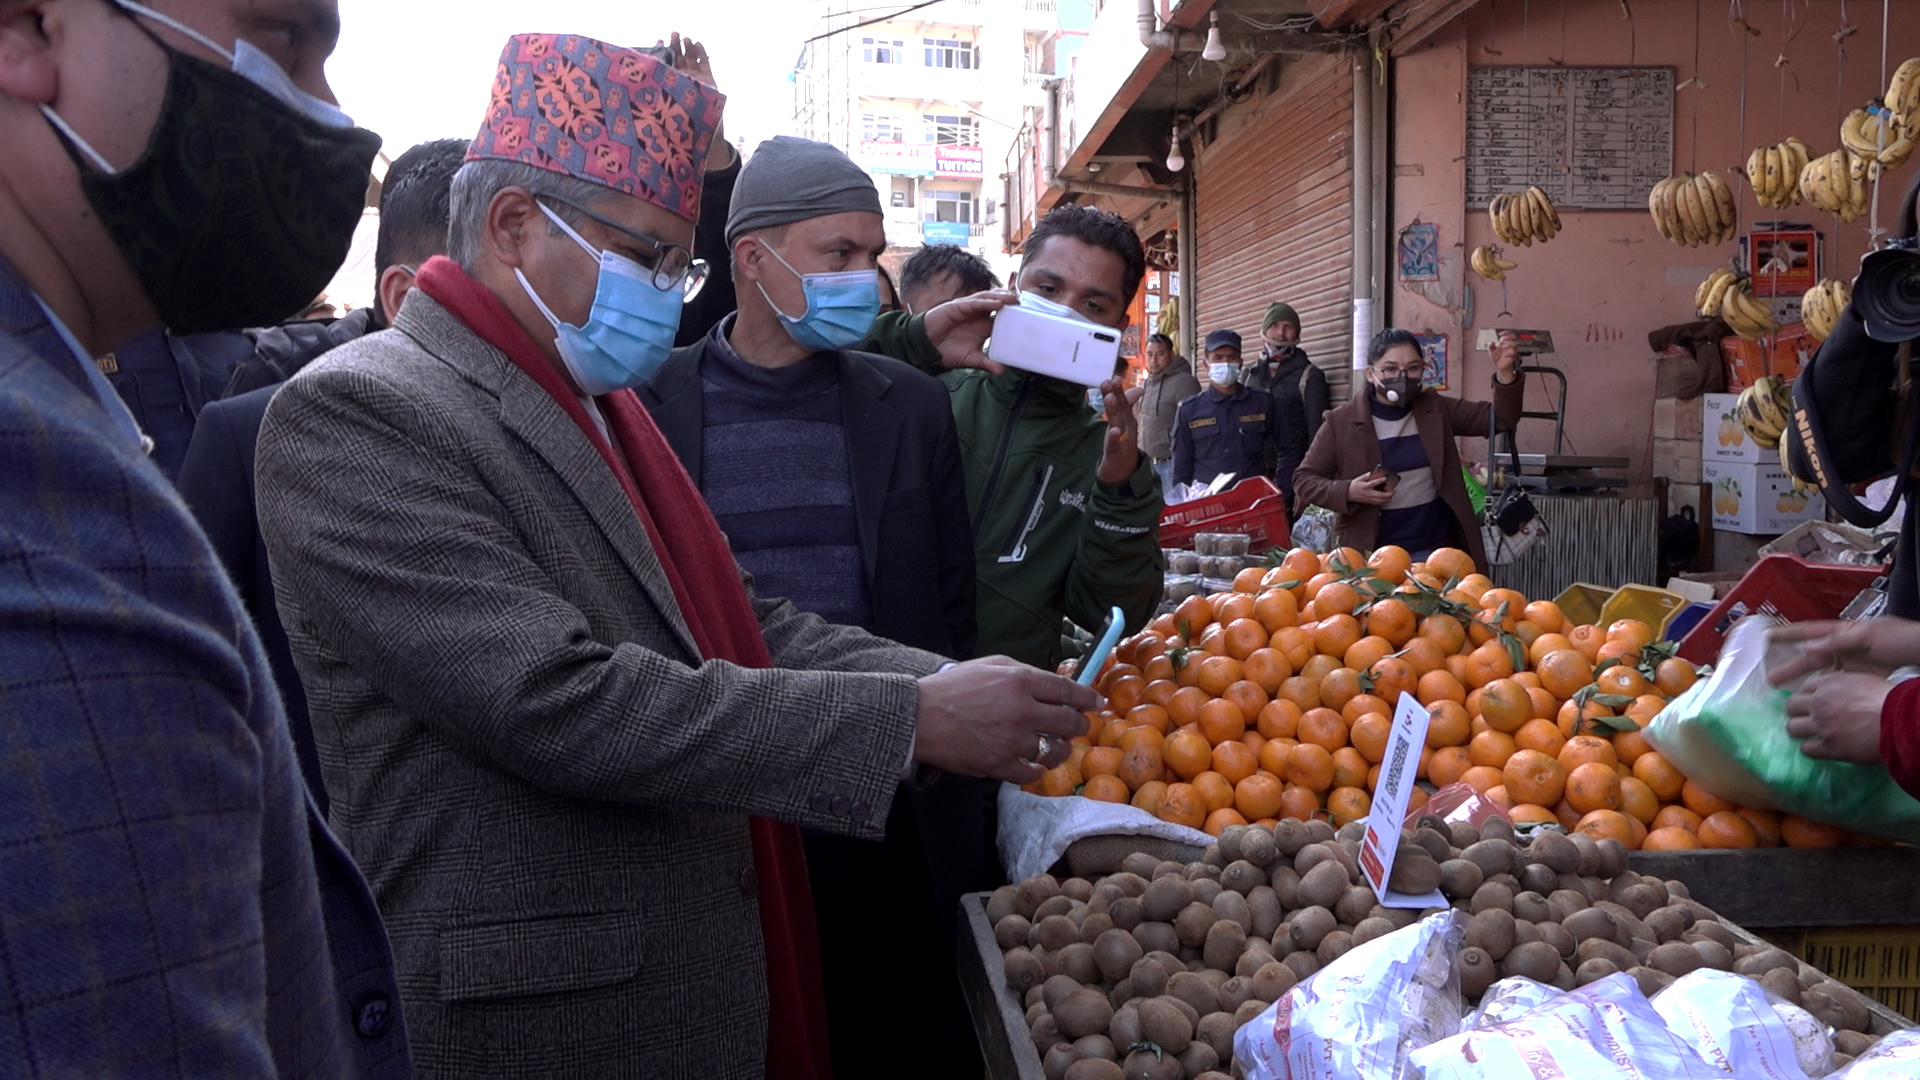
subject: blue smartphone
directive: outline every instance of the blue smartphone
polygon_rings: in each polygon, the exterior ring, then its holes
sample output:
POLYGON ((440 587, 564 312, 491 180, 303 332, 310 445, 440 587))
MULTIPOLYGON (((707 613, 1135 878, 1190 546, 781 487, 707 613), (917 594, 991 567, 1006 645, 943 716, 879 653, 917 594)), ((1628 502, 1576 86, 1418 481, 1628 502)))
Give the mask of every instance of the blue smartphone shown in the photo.
POLYGON ((1092 646, 1077 666, 1075 681, 1084 686, 1091 686, 1124 631, 1124 614, 1119 607, 1114 606, 1092 646))

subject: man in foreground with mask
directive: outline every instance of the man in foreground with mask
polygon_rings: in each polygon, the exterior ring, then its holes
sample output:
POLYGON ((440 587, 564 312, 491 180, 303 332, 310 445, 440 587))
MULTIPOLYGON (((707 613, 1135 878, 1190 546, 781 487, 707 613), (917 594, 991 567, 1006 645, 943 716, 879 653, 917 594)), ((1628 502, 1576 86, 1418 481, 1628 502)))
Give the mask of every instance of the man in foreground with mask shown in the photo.
POLYGON ((1273 399, 1276 432, 1274 452, 1268 461, 1268 471, 1287 495, 1291 512, 1297 515, 1303 507, 1294 499, 1292 477, 1331 407, 1330 389, 1325 373, 1311 363, 1306 351, 1298 346, 1302 325, 1295 309, 1284 302, 1270 303, 1262 319, 1260 356, 1245 365, 1240 382, 1251 388, 1266 391, 1273 399))
POLYGON ((1329 414, 1294 478, 1302 505, 1317 505, 1336 512, 1335 542, 1367 552, 1388 544, 1405 548, 1417 562, 1441 546, 1467 550, 1484 573, 1487 564, 1482 535, 1467 492, 1456 445, 1457 436, 1486 436, 1495 420, 1501 433, 1513 430, 1522 413, 1524 385, 1516 371, 1518 352, 1512 336, 1503 332, 1491 352, 1495 368, 1493 403, 1448 398, 1422 388, 1425 361, 1418 337, 1400 328, 1378 332, 1369 343, 1365 390, 1329 414))
POLYGON ((1173 481, 1178 484, 1210 484, 1221 474, 1232 474, 1237 480, 1265 474, 1266 462, 1272 458, 1276 433, 1272 400, 1267 393, 1240 385, 1241 336, 1230 329, 1212 331, 1206 339, 1210 387, 1180 402, 1173 430, 1173 481))
POLYGON ((812 1077, 828 1073, 814 930, 797 830, 780 822, 879 839, 898 783, 915 764, 1024 782, 1064 759, 1099 696, 1056 676, 998 660, 959 665, 750 595, 717 524, 632 390, 666 361, 684 300, 705 270, 690 260, 703 168, 724 99, 645 53, 571 35, 528 34, 507 42, 484 123, 454 181, 448 257, 427 262, 393 329, 346 346, 299 373, 271 402, 258 451, 260 510, 282 612, 306 687, 335 818, 389 917, 418 1063, 429 1076, 812 1077))
POLYGON ((332 2, 288 5, 270 33, 258 3, 174 0, 161 11, 122 0, 21 0, 0 5, 0 123, 6 151, 0 174, 0 567, 0 817, 8 835, 0 858, 0 1061, 11 1076, 410 1076, 385 936, 367 889, 308 801, 261 645, 213 552, 146 453, 143 435, 90 358, 162 327, 183 333, 282 320, 309 303, 346 253, 378 142, 333 107, 322 69, 338 30, 332 2))
MULTIPOLYGON (((726 226, 739 307, 699 343, 675 352, 639 395, 713 512, 735 557, 764 596, 786 598, 800 610, 957 660, 972 655, 976 574, 957 441, 943 386, 902 362, 851 350, 870 330, 883 298, 877 257, 887 246, 880 200, 870 176, 830 144, 783 136, 762 143, 739 173, 726 226)), ((880 843, 817 832, 805 836, 809 876, 820 930, 829 1027, 840 1073, 856 1076, 861 1061, 926 1058, 922 1074, 975 1078, 983 1068, 956 972, 958 903, 962 892, 990 889, 981 783, 944 775, 925 789, 903 784, 880 843), (870 988, 901 964, 919 973, 898 992, 876 1000, 870 988), (867 901, 875 881, 888 881, 894 900, 877 909, 867 901)))
POLYGON ((1105 421, 1087 404, 1087 387, 998 365, 983 354, 996 311, 1011 301, 1111 328, 1122 328, 1146 267, 1143 246, 1124 218, 1090 207, 1069 204, 1048 212, 1026 239, 1015 293, 989 293, 955 300, 920 315, 881 318, 866 347, 913 363, 946 381, 961 441, 979 578, 979 652, 1001 652, 1035 666, 1056 667, 1068 654, 1060 632, 1063 617, 1092 630, 1102 626, 1113 605, 1121 608, 1131 633, 1151 618, 1164 584, 1157 529, 1164 501, 1152 463, 1139 447, 1137 422, 1122 379, 1109 379, 1098 388, 1105 401, 1105 421))

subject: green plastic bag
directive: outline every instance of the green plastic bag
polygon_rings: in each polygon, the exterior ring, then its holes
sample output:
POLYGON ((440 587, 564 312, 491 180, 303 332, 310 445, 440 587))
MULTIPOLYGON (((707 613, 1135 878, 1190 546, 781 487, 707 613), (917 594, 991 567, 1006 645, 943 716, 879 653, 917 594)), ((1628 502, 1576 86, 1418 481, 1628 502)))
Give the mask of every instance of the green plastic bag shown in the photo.
POLYGON ((1478 518, 1484 515, 1487 496, 1485 487, 1472 471, 1462 465, 1462 472, 1474 515, 1478 518))
POLYGON ((1920 803, 1900 788, 1881 765, 1868 766, 1807 757, 1788 733, 1785 703, 1791 692, 1767 684, 1770 620, 1751 616, 1736 624, 1724 645, 1717 668, 1658 714, 1646 729, 1646 738, 1688 778, 1715 794, 1748 807, 1779 810, 1869 834, 1920 843, 1920 803))

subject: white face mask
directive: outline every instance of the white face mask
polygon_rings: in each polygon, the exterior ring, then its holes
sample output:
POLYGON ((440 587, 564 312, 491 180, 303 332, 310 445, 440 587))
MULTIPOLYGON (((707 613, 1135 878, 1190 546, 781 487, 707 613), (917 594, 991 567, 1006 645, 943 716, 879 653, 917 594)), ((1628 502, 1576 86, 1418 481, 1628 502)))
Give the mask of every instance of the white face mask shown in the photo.
POLYGON ((1020 306, 1042 313, 1068 318, 1089 323, 1093 321, 1082 314, 1067 306, 1026 291, 1019 291, 1018 296, 1020 306))
POLYGON ((1105 407, 1103 392, 1098 388, 1088 388, 1087 393, 1088 403, 1095 413, 1102 413, 1105 407))
POLYGON ((1228 387, 1237 383, 1237 367, 1229 363, 1211 363, 1208 368, 1210 379, 1215 386, 1228 387))

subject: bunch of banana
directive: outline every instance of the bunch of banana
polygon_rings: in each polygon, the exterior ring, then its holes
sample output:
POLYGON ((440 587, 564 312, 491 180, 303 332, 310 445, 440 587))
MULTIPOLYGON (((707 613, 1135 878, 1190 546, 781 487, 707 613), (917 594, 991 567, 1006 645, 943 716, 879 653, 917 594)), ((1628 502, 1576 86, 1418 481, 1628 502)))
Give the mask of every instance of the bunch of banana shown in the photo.
POLYGON ((1736 419, 1760 447, 1769 450, 1777 449, 1783 433, 1788 427, 1793 406, 1789 386, 1776 376, 1768 375, 1759 379, 1740 394, 1734 410, 1736 419))
POLYGON ((1744 171, 1761 206, 1778 209, 1787 208, 1801 201, 1799 177, 1810 156, 1809 147, 1795 136, 1772 146, 1756 147, 1750 155, 1744 171))
POLYGON ((1494 196, 1489 205, 1489 213, 1496 236, 1509 245, 1530 246, 1535 239, 1543 243, 1553 238, 1561 230, 1561 221, 1548 196, 1538 186, 1529 186, 1525 191, 1518 193, 1502 193, 1494 196))
POLYGON ((1853 157, 1866 165, 1868 180, 1877 178, 1882 167, 1899 167, 1913 151, 1914 140, 1911 134, 1903 132, 1900 125, 1894 121, 1892 111, 1877 104, 1871 104, 1852 110, 1843 120, 1840 131, 1841 143, 1853 157))
POLYGON ((1747 340, 1756 340, 1777 329, 1777 323, 1768 307, 1751 295, 1748 278, 1717 268, 1696 291, 1696 307, 1704 317, 1722 319, 1741 337, 1747 340))
POLYGON ((1669 177, 1656 184, 1649 193, 1649 209, 1662 236, 1681 246, 1694 247, 1704 244, 1720 244, 1733 237, 1736 227, 1735 202, 1730 188, 1716 172, 1708 170, 1700 173, 1669 177))
POLYGON ((1799 180, 1800 191, 1805 199, 1820 210, 1837 215, 1842 222, 1852 222, 1865 214, 1868 206, 1867 162, 1842 147, 1812 160, 1802 170, 1799 180))
POLYGON ((1903 61, 1892 76, 1883 99, 1886 108, 1892 115, 1892 121, 1901 134, 1908 137, 1920 136, 1920 56, 1903 61))
POLYGON ((1833 279, 1822 279, 1803 296, 1801 308, 1803 322, 1816 341, 1825 341, 1850 303, 1850 291, 1847 284, 1833 279))
POLYGON ((1489 244, 1478 247, 1470 254, 1470 265, 1474 272, 1486 279, 1496 281, 1505 281, 1506 271, 1517 268, 1518 264, 1501 258, 1501 247, 1489 244))
POLYGON ((1803 479, 1796 474, 1790 461, 1789 450, 1794 441, 1783 432, 1776 447, 1782 471, 1786 474, 1796 492, 1812 495, 1818 492, 1817 486, 1803 479))

